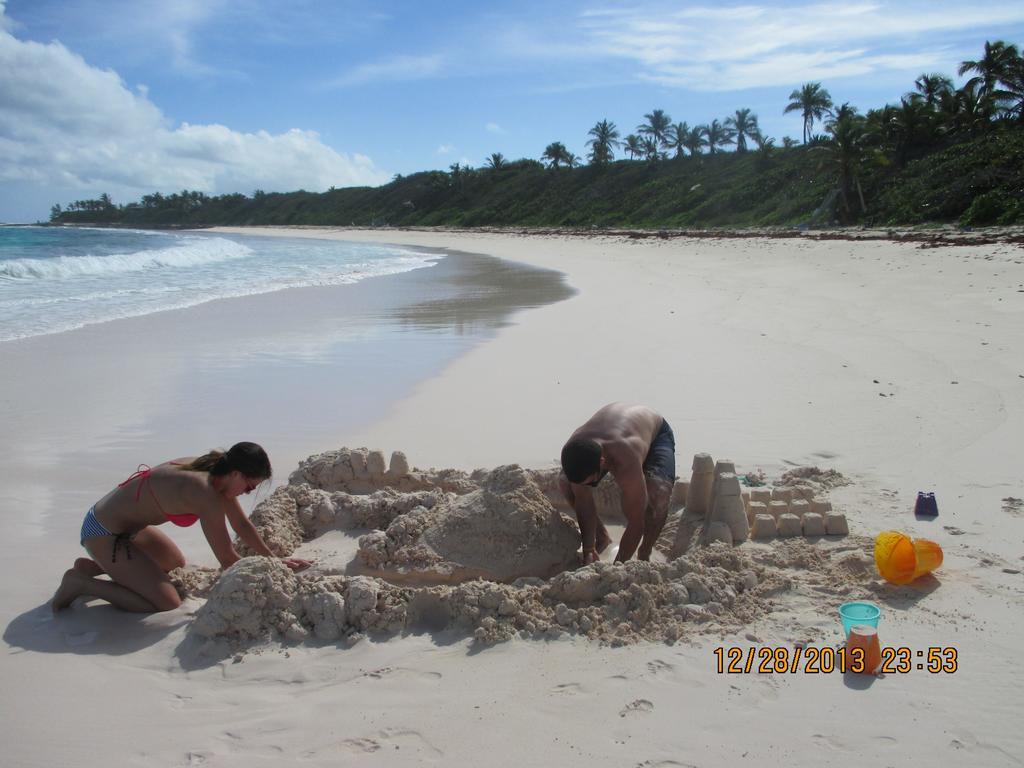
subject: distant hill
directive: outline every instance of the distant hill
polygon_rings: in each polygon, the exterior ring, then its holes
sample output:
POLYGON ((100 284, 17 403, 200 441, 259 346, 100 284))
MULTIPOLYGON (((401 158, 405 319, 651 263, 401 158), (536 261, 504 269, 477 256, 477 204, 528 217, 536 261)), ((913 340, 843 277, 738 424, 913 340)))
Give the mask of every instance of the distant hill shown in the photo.
MULTIPOLYGON (((318 194, 309 192, 236 194, 210 197, 197 192, 145 196, 139 203, 116 206, 105 196, 97 201, 79 201, 71 211, 54 207, 53 223, 99 223, 137 227, 244 225, 537 226, 668 228, 828 225, 845 218, 837 206, 837 179, 829 142, 818 136, 818 141, 794 147, 710 154, 658 160, 620 160, 601 165, 550 169, 533 160, 521 160, 496 168, 420 172, 379 187, 337 189, 318 194)), ((851 218, 865 224, 914 225, 928 222, 976 225, 1024 223, 1024 127, 1013 126, 943 146, 897 167, 888 161, 862 162, 859 180, 866 208, 851 218)))

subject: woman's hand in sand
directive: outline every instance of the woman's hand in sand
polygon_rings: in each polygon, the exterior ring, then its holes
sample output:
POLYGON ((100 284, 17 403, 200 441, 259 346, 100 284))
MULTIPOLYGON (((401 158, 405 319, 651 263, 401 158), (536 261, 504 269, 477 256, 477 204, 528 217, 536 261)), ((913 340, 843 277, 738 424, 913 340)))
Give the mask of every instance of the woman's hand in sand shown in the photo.
POLYGON ((313 562, 298 558, 282 558, 283 563, 292 570, 298 572, 310 568, 313 562))

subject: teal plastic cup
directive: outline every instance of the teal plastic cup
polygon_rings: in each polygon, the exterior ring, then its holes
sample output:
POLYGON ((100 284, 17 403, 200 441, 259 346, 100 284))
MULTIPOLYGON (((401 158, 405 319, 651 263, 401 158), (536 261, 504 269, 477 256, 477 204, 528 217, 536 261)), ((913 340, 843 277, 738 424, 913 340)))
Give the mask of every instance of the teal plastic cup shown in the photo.
POLYGON ((839 613, 843 624, 844 636, 848 636, 852 627, 856 625, 865 625, 877 628, 880 617, 880 610, 878 606, 869 602, 850 602, 842 604, 839 608, 839 613))

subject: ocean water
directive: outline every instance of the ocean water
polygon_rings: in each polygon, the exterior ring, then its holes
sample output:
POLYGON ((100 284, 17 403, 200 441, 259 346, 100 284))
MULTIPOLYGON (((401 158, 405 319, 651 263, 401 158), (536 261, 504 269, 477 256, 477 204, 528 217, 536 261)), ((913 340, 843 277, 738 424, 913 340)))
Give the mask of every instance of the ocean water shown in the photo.
POLYGON ((265 293, 297 287, 349 284, 374 277, 433 266, 441 258, 435 254, 404 247, 306 239, 251 237, 210 233, 25 226, 0 228, 0 342, 70 330, 95 323, 191 306, 218 299, 265 293))

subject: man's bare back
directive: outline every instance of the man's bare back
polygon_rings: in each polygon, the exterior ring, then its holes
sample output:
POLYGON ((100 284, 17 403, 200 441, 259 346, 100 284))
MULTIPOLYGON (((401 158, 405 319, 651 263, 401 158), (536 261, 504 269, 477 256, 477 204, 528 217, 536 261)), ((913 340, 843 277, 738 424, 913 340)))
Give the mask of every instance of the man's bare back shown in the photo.
POLYGON ((563 493, 575 512, 580 525, 585 562, 594 562, 611 541, 595 510, 591 489, 607 472, 611 473, 622 491, 622 508, 627 520, 626 530, 622 537, 616 561, 627 561, 638 550, 639 559, 649 559, 654 544, 664 525, 675 475, 674 438, 672 431, 661 415, 646 406, 612 403, 600 409, 571 435, 562 452, 563 475, 560 484, 563 493))

